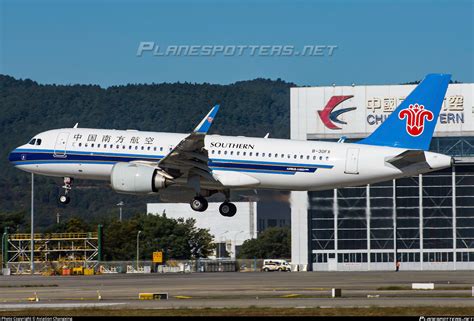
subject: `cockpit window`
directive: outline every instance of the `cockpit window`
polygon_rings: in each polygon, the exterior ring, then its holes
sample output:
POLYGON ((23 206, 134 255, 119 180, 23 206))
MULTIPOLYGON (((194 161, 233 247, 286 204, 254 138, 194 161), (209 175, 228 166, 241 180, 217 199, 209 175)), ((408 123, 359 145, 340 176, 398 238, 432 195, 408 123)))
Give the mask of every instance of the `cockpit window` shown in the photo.
POLYGON ((41 145, 42 140, 41 139, 37 139, 36 141, 36 145, 41 145))
POLYGON ((30 140, 29 144, 31 145, 35 145, 36 139, 31 139, 33 140, 30 140))

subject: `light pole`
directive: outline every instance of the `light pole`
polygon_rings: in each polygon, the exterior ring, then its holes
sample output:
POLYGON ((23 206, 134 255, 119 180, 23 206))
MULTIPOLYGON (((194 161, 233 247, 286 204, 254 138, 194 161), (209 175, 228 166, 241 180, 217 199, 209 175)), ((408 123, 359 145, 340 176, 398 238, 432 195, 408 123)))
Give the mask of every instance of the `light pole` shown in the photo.
POLYGON ((238 232, 234 235, 234 251, 233 255, 234 253, 234 258, 236 258, 236 245, 237 247, 236 243, 236 239, 237 235, 244 232, 243 230, 238 232))
POLYGON ((119 206, 119 221, 122 222, 122 207, 126 204, 122 201, 121 201, 117 204, 115 205, 119 206))
POLYGON ((31 258, 30 267, 32 276, 34 273, 34 173, 31 173, 31 238, 30 242, 31 252, 30 254, 31 258))
POLYGON ((137 270, 138 272, 139 264, 139 237, 142 231, 139 230, 137 234, 137 270))
POLYGON ((223 235, 229 232, 228 230, 224 231, 226 232, 220 233, 219 237, 218 250, 218 258, 222 257, 221 256, 221 245, 222 241, 221 243, 222 235, 223 235))

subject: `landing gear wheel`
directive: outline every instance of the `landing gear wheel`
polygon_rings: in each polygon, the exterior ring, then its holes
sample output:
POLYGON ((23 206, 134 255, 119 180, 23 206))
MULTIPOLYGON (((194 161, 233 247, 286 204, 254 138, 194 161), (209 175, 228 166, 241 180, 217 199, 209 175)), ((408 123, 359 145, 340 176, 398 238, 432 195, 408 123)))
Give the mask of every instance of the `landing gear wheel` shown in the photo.
POLYGON ((207 200, 203 197, 201 196, 197 196, 191 201, 190 205, 191 207, 194 211, 203 212, 208 208, 208 204, 207 200))
POLYGON ((220 205, 219 210, 220 214, 226 217, 232 217, 236 214, 237 210, 236 206, 232 203, 228 202, 225 202, 220 205))
POLYGON ((64 194, 62 195, 60 195, 59 200, 60 203, 65 205, 69 203, 70 202, 70 198, 68 195, 69 192, 72 188, 73 179, 69 177, 64 177, 64 184, 62 187, 64 190, 64 194))
POLYGON ((59 202, 62 204, 68 204, 70 201, 70 197, 66 195, 61 195, 59 198, 59 202))

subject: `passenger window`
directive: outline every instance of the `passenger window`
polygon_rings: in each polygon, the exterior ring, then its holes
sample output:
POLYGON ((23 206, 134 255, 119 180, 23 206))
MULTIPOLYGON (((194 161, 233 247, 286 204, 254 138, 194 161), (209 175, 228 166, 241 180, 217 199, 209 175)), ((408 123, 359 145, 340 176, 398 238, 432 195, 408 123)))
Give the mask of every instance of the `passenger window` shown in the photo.
POLYGON ((246 152, 244 150, 243 155, 244 156, 246 156, 246 152))
POLYGON ((94 147, 94 143, 91 143, 91 147, 93 148, 94 147))
POLYGON ((300 159, 303 159, 303 155, 300 155, 300 159))
POLYGON ((320 155, 319 160, 322 160, 324 158, 321 156, 320 155))
POLYGON ((224 151, 224 155, 227 155, 227 151, 224 151))
POLYGON ((259 153, 257 151, 255 155, 258 157, 259 155, 259 153))
POLYGON ((88 144, 86 143, 85 142, 84 147, 88 147, 88 144))
POLYGON ((138 150, 138 146, 135 146, 135 150, 138 150))
POLYGON ((329 160, 329 158, 330 157, 326 156, 326 160, 329 160))
POLYGON ((289 154, 287 155, 288 159, 291 158, 291 155, 289 154))
POLYGON ((163 147, 160 147, 160 151, 163 151, 163 147))
POLYGON ((237 151, 236 154, 239 155, 240 155, 240 151, 237 151))
POLYGON ((129 144, 129 150, 133 149, 132 148, 131 144, 130 146, 129 144))
POLYGON ((82 143, 79 143, 78 146, 81 147, 82 145, 82 143))
POLYGON ((219 150, 218 152, 219 156, 221 154, 221 150, 219 150))
POLYGON ((311 159, 310 158, 309 154, 308 156, 307 154, 307 160, 311 159))
POLYGON ((284 154, 281 154, 281 158, 284 158, 284 154))
POLYGON ((316 160, 316 156, 313 156, 313 160, 316 160))
POLYGON ((216 152, 213 150, 212 149, 211 154, 214 154, 216 152))
POLYGON ((265 153, 262 153, 262 157, 265 157, 265 153))
POLYGON ((249 152, 249 156, 252 156, 252 152, 249 152))
POLYGON ((297 155, 294 155, 294 159, 297 159, 297 155))
POLYGON ((141 146, 141 150, 144 150, 144 146, 141 146))
POLYGON ((127 147, 124 145, 123 144, 122 149, 125 149, 127 147))
POLYGON ((147 149, 149 152, 151 148, 149 145, 147 149))
POLYGON ((154 147, 154 151, 157 151, 157 147, 154 147))
POLYGON ((100 148, 101 144, 99 144, 98 143, 97 148, 100 148))
POLYGON ((276 152, 274 157, 277 158, 278 158, 278 154, 276 152))
POLYGON ((116 145, 116 149, 119 149, 119 145, 116 145))
POLYGON ((113 148, 113 144, 110 144, 110 148, 113 148))

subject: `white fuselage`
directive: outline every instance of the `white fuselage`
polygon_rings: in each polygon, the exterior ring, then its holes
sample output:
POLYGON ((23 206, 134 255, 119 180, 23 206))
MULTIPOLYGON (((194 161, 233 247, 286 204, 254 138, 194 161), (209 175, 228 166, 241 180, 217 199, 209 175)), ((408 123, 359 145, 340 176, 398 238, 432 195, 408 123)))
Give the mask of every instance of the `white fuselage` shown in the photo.
MULTIPOLYGON (((205 140, 205 147, 208 152, 209 166, 216 175, 233 175, 230 173, 243 173, 259 182, 254 188, 294 190, 320 190, 367 184, 449 167, 451 163, 451 157, 425 151, 426 161, 430 168, 413 166, 402 170, 385 161, 405 151, 405 149, 357 144, 263 138, 237 137, 213 135, 206 135, 205 140)), ((43 132, 34 137, 42 141, 39 145, 24 144, 10 153, 10 161, 17 167, 26 171, 47 176, 70 177, 81 179, 92 179, 109 181, 113 165, 118 162, 143 161, 158 161, 162 158, 187 135, 183 134, 151 132, 77 128, 65 128, 43 132)))

